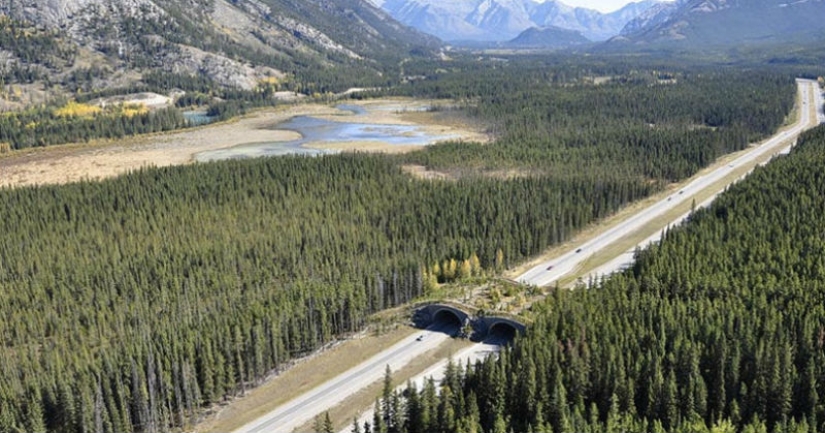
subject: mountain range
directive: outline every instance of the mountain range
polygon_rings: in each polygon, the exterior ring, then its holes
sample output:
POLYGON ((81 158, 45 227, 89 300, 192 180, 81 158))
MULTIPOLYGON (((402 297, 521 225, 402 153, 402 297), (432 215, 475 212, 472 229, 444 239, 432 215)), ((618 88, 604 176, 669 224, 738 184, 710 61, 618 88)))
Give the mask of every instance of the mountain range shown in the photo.
POLYGON ((433 34, 445 40, 492 41, 503 47, 568 47, 608 39, 595 49, 610 51, 676 47, 687 50, 820 40, 825 38, 825 0, 678 0, 674 2, 640 1, 609 14, 581 8, 572 8, 554 0, 541 3, 531 0, 369 0, 277 0, 0 0, 0 83, 29 85, 32 94, 46 95, 48 85, 62 85, 70 91, 130 87, 148 71, 161 71, 180 76, 197 76, 228 87, 252 89, 265 80, 293 77, 297 83, 333 83, 334 88, 385 83, 387 73, 397 74, 397 65, 406 57, 438 55, 442 44, 433 34))
POLYGON ((661 2, 656 0, 644 0, 629 4, 613 13, 602 13, 591 9, 568 6, 556 0, 540 2, 533 0, 371 0, 401 22, 424 32, 437 36, 445 41, 506 41, 514 38, 529 28, 557 28, 577 31, 591 41, 603 41, 619 34, 628 23, 661 2))
POLYGON ((684 48, 734 47, 822 40, 825 35, 825 0, 682 0, 675 3, 655 6, 628 23, 621 35, 613 39, 608 46, 627 45, 634 47, 659 47, 670 46, 684 48))
POLYGON ((392 64, 413 52, 435 52, 441 44, 438 40, 401 24, 365 0, 9 0, 0 2, 0 36, 5 35, 11 40, 25 36, 28 44, 0 44, 0 79, 11 70, 31 71, 33 76, 48 76, 52 82, 64 80, 75 74, 89 75, 89 71, 110 70, 97 88, 125 85, 134 80, 135 72, 158 69, 180 74, 194 74, 228 86, 249 89, 266 77, 280 77, 285 74, 320 73, 337 65, 351 65, 381 77, 383 64, 392 64))

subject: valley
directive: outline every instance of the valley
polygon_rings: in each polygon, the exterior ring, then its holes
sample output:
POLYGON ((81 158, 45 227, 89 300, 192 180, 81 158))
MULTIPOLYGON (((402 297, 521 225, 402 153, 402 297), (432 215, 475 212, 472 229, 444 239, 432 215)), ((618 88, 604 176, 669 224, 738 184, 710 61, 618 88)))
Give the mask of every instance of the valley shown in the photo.
POLYGON ((61 0, 17 0, 0 3, 0 432, 206 432, 501 433, 506 432, 825 433, 825 212, 825 101, 825 0, 644 0, 603 12, 552 0, 61 0))
MULTIPOLYGON (((750 139, 768 136, 781 126, 793 106, 796 83, 786 74, 672 65, 667 73, 610 63, 580 77, 574 67, 540 57, 514 56, 505 64, 450 59, 451 72, 437 67, 425 79, 412 81, 377 98, 327 105, 306 103, 254 110, 237 119, 185 130, 137 137, 122 142, 57 145, 17 151, 0 159, 5 173, 32 173, 30 183, 0 190, 0 205, 15 210, 3 219, 2 280, 6 301, 28 328, 22 333, 9 321, 0 322, 8 346, 23 348, 47 339, 54 344, 31 359, 22 352, 2 360, 4 372, 33 371, 65 365, 78 373, 64 376, 57 392, 38 375, 6 376, 3 380, 40 389, 44 404, 61 408, 60 417, 74 416, 48 394, 68 392, 109 403, 77 413, 98 416, 115 430, 128 429, 133 416, 158 425, 196 426, 207 408, 223 407, 295 361, 334 341, 362 332, 382 313, 418 300, 465 299, 473 310, 499 314, 518 312, 532 316, 552 290, 505 283, 499 277, 507 270, 572 239, 582 230, 689 177, 724 155, 747 148, 750 139), (315 158, 294 155, 191 163, 202 152, 271 141, 274 133, 288 141, 299 137, 277 129, 287 121, 312 118, 325 128, 333 122, 412 126, 423 125, 434 135, 466 134, 466 141, 449 141, 402 153, 347 152, 315 158), (64 171, 71 161, 123 161, 92 179, 87 165, 64 171), (449 180, 419 181, 405 172, 409 166, 447 175, 449 180), (37 182, 36 170, 77 176, 37 182), (136 405, 116 410, 112 402, 128 393, 136 405), (69 347, 78 345, 86 349, 67 358, 69 347), (101 377, 100 392, 88 377, 101 377), (610 77, 595 85, 590 76, 610 77), (729 98, 711 97, 724 91, 729 98)), ((324 390, 298 406, 247 427, 267 431, 289 422, 298 429, 327 407, 335 412, 352 392, 366 399, 386 362, 406 378, 416 376, 465 343, 430 333, 423 342, 412 336, 356 371, 359 380, 322 378, 302 391, 324 390)), ((229 405, 215 425, 234 429, 252 421, 229 405)), ((21 405, 11 423, 40 421, 54 427, 58 416, 29 417, 21 405)), ((366 360, 354 358, 334 370, 353 367, 366 360)), ((404 66, 411 71, 430 66, 410 62, 404 66)), ((248 409, 258 414, 270 410, 265 405, 248 409)), ((351 411, 363 404, 349 401, 351 411)))
MULTIPOLYGON (((586 241, 577 237, 567 245, 570 250, 536 266, 516 278, 520 283, 532 286, 553 286, 572 287, 587 280, 594 280, 632 265, 634 247, 647 247, 650 243, 659 241, 658 235, 669 227, 676 227, 687 218, 681 214, 691 200, 701 197, 699 208, 709 205, 710 201, 756 166, 767 162, 778 153, 785 152, 802 132, 818 125, 818 119, 810 109, 821 99, 815 96, 819 91, 817 83, 810 80, 799 80, 795 123, 786 127, 776 135, 737 154, 724 157, 698 175, 652 198, 659 201, 635 213, 625 214, 622 220, 614 225, 591 229, 586 241), (628 244, 618 248, 613 244, 628 244), (629 250, 630 257, 623 250, 629 250)), ((304 426, 297 431, 308 431, 312 419, 327 411, 336 414, 337 426, 341 425, 340 420, 356 416, 361 424, 372 420, 375 411, 367 409, 371 399, 362 397, 359 391, 372 383, 378 383, 382 366, 389 365, 393 371, 398 371, 413 359, 422 357, 435 349, 435 344, 444 344, 446 336, 438 332, 424 330, 383 351, 366 363, 362 364, 314 389, 242 426, 230 417, 223 417, 221 426, 239 432, 267 431, 288 433, 298 426, 304 426), (360 378, 368 372, 372 374, 370 380, 360 378), (417 352, 415 356, 410 356, 411 349, 417 352), (310 406, 305 401, 314 401, 310 406)), ((484 340, 449 355, 450 360, 459 364, 484 360, 488 354, 497 352, 496 345, 484 340)), ((432 360, 432 366, 420 365, 410 373, 405 372, 403 378, 411 374, 418 388, 422 389, 427 377, 443 378, 446 358, 432 360)), ((538 302, 547 295, 539 291, 527 304, 538 302)), ((240 414, 237 419, 249 419, 247 414, 240 414)), ((212 428, 206 428, 200 431, 219 431, 212 428)), ((235 404, 245 405, 243 398, 235 404)))

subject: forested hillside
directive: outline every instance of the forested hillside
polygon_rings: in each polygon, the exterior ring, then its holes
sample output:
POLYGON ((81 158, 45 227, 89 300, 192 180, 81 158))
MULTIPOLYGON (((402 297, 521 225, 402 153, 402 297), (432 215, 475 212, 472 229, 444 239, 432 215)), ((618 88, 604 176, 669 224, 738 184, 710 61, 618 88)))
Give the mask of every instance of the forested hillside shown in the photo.
MULTIPOLYGON (((6 70, 29 69, 40 74, 47 85, 58 82, 68 75, 94 70, 97 74, 88 84, 97 90, 126 85, 136 81, 143 72, 152 71, 200 75, 224 86, 251 90, 262 77, 303 74, 308 80, 337 75, 342 79, 365 82, 380 80, 384 72, 405 57, 429 54, 440 46, 437 40, 403 26, 364 0, 344 0, 333 2, 314 0, 209 0, 196 2, 177 0, 63 0, 59 2, 44 2, 36 0, 17 0, 0 4, 0 35, 10 31, 19 35, 1 49, 11 48, 0 65, 0 77, 6 70), (39 39, 40 34, 48 34, 53 44, 31 44, 31 39, 39 39), (70 50, 55 53, 54 45, 70 50), (27 47, 22 54, 19 49, 22 45, 27 47)), ((7 83, 24 83, 32 80, 7 80, 7 83)))
POLYGON ((527 334, 497 358, 468 368, 452 367, 437 396, 434 385, 392 396, 377 431, 414 432, 516 431, 527 432, 613 432, 617 431, 690 432, 825 432, 825 255, 823 236, 825 200, 825 127, 806 133, 790 156, 783 157, 734 186, 707 209, 695 212, 685 226, 669 231, 660 244, 638 253, 634 268, 582 290, 558 291, 536 307, 536 322, 527 334))
POLYGON ((717 153, 734 149, 780 125, 795 91, 791 75, 766 72, 699 73, 674 69, 677 79, 647 70, 599 87, 587 83, 555 85, 551 74, 577 69, 531 67, 516 81, 516 68, 493 66, 472 74, 469 70, 434 76, 410 84, 404 92, 458 97, 480 121, 489 122, 500 140, 486 146, 451 144, 400 157, 361 155, 273 158, 144 170, 112 180, 56 186, 0 190, 0 318, 0 431, 164 431, 189 424, 203 407, 230 397, 263 379, 273 369, 343 334, 361 329, 368 315, 426 293, 433 283, 467 277, 466 267, 451 264, 479 261, 468 273, 491 272, 535 254, 554 243, 566 240, 581 227, 694 171, 717 153), (417 162, 458 174, 452 181, 420 181, 407 176, 399 165, 417 162), (526 167, 518 176, 496 176, 495 168, 526 167))

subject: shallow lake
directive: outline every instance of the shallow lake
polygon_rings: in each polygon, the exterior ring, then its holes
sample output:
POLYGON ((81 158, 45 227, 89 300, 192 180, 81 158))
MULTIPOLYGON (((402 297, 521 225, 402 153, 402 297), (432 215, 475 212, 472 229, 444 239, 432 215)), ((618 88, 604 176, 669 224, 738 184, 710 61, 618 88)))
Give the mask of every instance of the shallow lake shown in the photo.
MULTIPOLYGON (((313 155, 337 153, 336 150, 315 149, 304 147, 306 143, 325 142, 329 143, 352 142, 379 142, 391 145, 418 145, 422 146, 457 137, 450 135, 429 134, 424 127, 411 125, 375 124, 352 122, 339 122, 307 116, 298 116, 279 124, 273 129, 297 131, 302 138, 290 141, 255 143, 245 144, 223 149, 198 153, 194 158, 198 161, 202 161, 296 154, 313 155)), ((363 107, 352 105, 340 105, 336 109, 353 112, 353 120, 367 113, 363 107)))

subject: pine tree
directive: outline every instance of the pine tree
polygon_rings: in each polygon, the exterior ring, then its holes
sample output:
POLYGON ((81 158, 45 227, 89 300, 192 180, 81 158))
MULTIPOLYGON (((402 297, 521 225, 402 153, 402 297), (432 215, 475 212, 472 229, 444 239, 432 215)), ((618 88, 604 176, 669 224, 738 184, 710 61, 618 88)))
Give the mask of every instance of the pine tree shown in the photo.
POLYGON ((438 405, 436 388, 433 379, 431 378, 425 381, 421 396, 421 424, 423 431, 431 431, 435 430, 437 419, 437 411, 438 405))
POLYGON ((324 417, 322 428, 320 431, 324 433, 336 433, 334 429, 334 427, 329 415, 329 411, 325 412, 324 417))
POLYGON ((30 388, 28 394, 25 415, 23 419, 25 420, 25 431, 32 432, 43 432, 47 431, 45 423, 41 396, 39 390, 35 388, 30 388))
POLYGON ((313 421, 313 431, 316 432, 325 432, 325 420, 323 415, 321 414, 317 414, 319 415, 316 415, 313 421))
POLYGON ((664 394, 662 403, 663 407, 662 419, 664 428, 669 431, 673 429, 679 424, 680 420, 678 389, 674 372, 671 370, 666 379, 663 389, 664 394))
POLYGON ((507 433, 508 429, 507 426, 507 422, 504 417, 500 412, 495 414, 494 422, 492 430, 492 433, 507 433))
POLYGON ((441 395, 439 401, 437 416, 437 425, 439 428, 440 433, 456 433, 456 414, 454 411, 452 403, 453 397, 453 391, 447 386, 441 388, 441 395))
POLYGON ((815 372, 815 368, 811 359, 804 368, 800 383, 801 383, 800 396, 798 406, 799 411, 807 417, 807 425, 811 428, 815 429, 817 425, 817 408, 819 405, 819 397, 817 389, 817 381, 815 372))
POLYGON ((379 400, 380 399, 376 399, 374 406, 374 411, 372 427, 372 433, 386 433, 388 432, 386 423, 385 419, 386 415, 382 410, 382 406, 379 400))
MULTIPOLYGON (((381 426, 389 431, 393 428, 392 421, 395 417, 393 403, 393 393, 392 373, 389 365, 386 365, 383 383, 381 402, 382 403, 381 410, 381 417, 383 422, 381 426)), ((378 426, 377 422, 375 425, 378 426)))
POLYGON ((423 415, 424 409, 416 386, 409 382, 407 384, 405 393, 406 397, 406 419, 404 429, 407 433, 425 433, 423 415))

